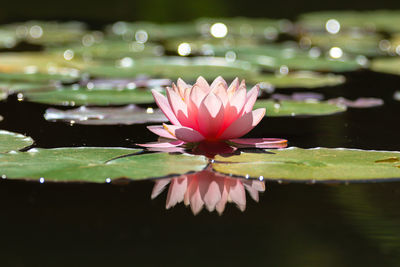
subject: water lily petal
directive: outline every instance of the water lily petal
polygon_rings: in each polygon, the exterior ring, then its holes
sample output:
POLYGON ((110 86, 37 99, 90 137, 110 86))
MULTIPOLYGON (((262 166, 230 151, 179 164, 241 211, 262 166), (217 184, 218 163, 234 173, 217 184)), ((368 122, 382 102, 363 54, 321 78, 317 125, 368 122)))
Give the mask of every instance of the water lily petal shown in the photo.
POLYGON ((160 179, 156 181, 151 194, 151 199, 155 199, 158 195, 162 193, 162 192, 165 188, 170 182, 171 179, 160 179))
POLYGON ((236 91, 239 87, 239 78, 236 77, 232 82, 227 90, 228 95, 229 97, 233 96, 236 91))
POLYGON ((180 93, 183 94, 185 94, 183 93, 187 90, 185 89, 192 87, 190 86, 180 78, 178 78, 177 83, 177 87, 180 93))
POLYGON ((179 146, 185 144, 185 142, 180 140, 175 140, 177 141, 165 142, 157 142, 142 144, 136 144, 136 145, 144 147, 153 148, 170 148, 179 146))
POLYGON ((210 86, 211 90, 213 90, 217 85, 222 84, 222 85, 225 90, 226 91, 228 87, 226 81, 220 76, 218 76, 212 83, 210 86))
POLYGON ((222 102, 224 106, 224 108, 227 104, 229 99, 227 94, 226 87, 227 86, 222 83, 218 83, 212 88, 211 92, 218 96, 222 102))
POLYGON ((172 124, 177 125, 181 125, 171 108, 171 107, 166 97, 161 94, 155 90, 151 90, 151 91, 158 107, 161 109, 164 114, 172 124))
POLYGON ((237 179, 229 179, 229 192, 228 201, 234 202, 238 207, 241 211, 244 211, 246 207, 246 199, 245 190, 243 185, 241 181, 237 179))
POLYGON ((188 115, 188 111, 186 103, 184 101, 181 96, 172 89, 168 87, 167 86, 166 90, 169 103, 177 119, 180 123, 180 124, 184 126, 191 127, 192 125, 191 120, 189 120, 188 115))
POLYGON ((229 183, 228 178, 225 178, 224 181, 223 191, 222 193, 221 200, 217 203, 216 208, 216 209, 220 216, 223 212, 225 208, 226 204, 228 200, 229 190, 229 183))
POLYGON ((188 178, 184 175, 181 177, 177 178, 173 178, 170 185, 167 197, 166 205, 166 209, 168 209, 174 206, 178 203, 183 201, 184 199, 184 195, 187 189, 187 184, 188 178))
POLYGON ((162 137, 172 139, 176 139, 176 137, 174 136, 169 132, 162 126, 161 125, 158 125, 154 126, 147 126, 148 129, 152 132, 162 137))
POLYGON ((258 124, 264 116, 265 114, 265 109, 261 108, 245 114, 232 123, 219 137, 221 139, 231 139, 240 137, 246 134, 258 124))
POLYGON ((211 175, 209 171, 203 171, 199 173, 197 173, 197 175, 199 182, 199 187, 201 195, 206 207, 209 211, 213 211, 215 208, 217 204, 221 199, 223 190, 223 182, 219 183, 221 179, 218 179, 216 175, 211 175))
POLYGON ((199 79, 197 79, 195 84, 199 86, 205 93, 209 93, 209 92, 211 89, 207 81, 201 76, 199 77, 197 78, 199 79))
POLYGON ((246 101, 245 105, 243 109, 243 113, 247 113, 251 111, 252 111, 254 105, 257 99, 259 92, 259 85, 255 85, 247 94, 246 101))
POLYGON ((216 95, 211 92, 205 98, 202 102, 199 109, 198 115, 198 119, 199 131, 206 137, 211 138, 216 137, 223 123, 224 117, 224 109, 222 101, 216 95))
POLYGON ((164 127, 166 127, 167 131, 173 134, 179 140, 187 142, 199 142, 205 139, 204 136, 195 130, 191 128, 181 126, 169 125, 165 125, 164 123, 164 127))
POLYGON ((241 138, 237 139, 230 139, 229 141, 233 143, 236 147, 245 148, 249 148, 253 147, 258 148, 283 148, 287 147, 287 140, 283 139, 275 138, 241 138))

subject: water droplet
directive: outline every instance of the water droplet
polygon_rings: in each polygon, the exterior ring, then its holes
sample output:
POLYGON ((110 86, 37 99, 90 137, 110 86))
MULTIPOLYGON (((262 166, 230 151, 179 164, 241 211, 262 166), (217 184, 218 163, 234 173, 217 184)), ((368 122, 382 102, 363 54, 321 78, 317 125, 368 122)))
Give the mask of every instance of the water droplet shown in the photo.
POLYGON ((17 96, 17 100, 19 101, 23 101, 24 97, 25 96, 21 93, 18 93, 17 96))
POLYGON ((264 179, 264 177, 263 176, 259 176, 258 180, 261 181, 265 180, 264 179))
POLYGON ((105 181, 107 183, 111 183, 111 178, 106 178, 105 181))
POLYGON ((343 52, 341 48, 337 47, 332 47, 329 51, 329 56, 334 59, 338 59, 342 57, 343 56, 343 52))
POLYGON ((6 179, 8 177, 4 174, 2 175, 1 176, 2 179, 6 179))
POLYGON ((138 43, 142 43, 142 44, 146 42, 147 42, 148 38, 148 33, 144 30, 138 30, 135 34, 135 38, 138 43))
POLYGON ((40 177, 39 181, 42 185, 45 181, 46 180, 42 177, 40 177))
POLYGON ((74 52, 72 50, 68 49, 67 51, 66 49, 63 55, 65 60, 69 61, 73 59, 74 55, 74 52))
POLYGON ((233 51, 227 51, 225 55, 225 57, 226 61, 231 63, 235 61, 236 59, 236 53, 233 51))
POLYGON ((146 113, 151 114, 155 113, 154 112, 154 109, 150 107, 146 109, 146 113))
POLYGON ((37 39, 41 37, 42 37, 43 33, 43 29, 39 25, 35 25, 31 27, 29 33, 32 38, 37 39))
POLYGON ((214 23, 210 28, 210 32, 213 37, 218 38, 222 38, 226 36, 228 32, 228 29, 226 25, 222 23, 214 23))
POLYGON ((329 19, 326 23, 325 27, 328 33, 333 34, 335 34, 339 33, 341 27, 339 21, 338 21, 335 19, 329 19))
POLYGON ((190 55, 191 51, 191 47, 189 43, 182 43, 178 46, 178 50, 177 51, 180 56, 186 56, 190 55))
POLYGON ((249 173, 248 175, 247 173, 245 176, 246 179, 249 179, 250 177, 249 173))

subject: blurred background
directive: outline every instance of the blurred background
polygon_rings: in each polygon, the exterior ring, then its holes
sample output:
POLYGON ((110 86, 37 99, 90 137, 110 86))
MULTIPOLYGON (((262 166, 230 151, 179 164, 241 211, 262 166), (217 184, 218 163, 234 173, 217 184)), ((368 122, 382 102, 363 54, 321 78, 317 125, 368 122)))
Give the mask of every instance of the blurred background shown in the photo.
POLYGON ((104 24, 118 20, 149 20, 159 22, 169 22, 190 20, 201 17, 230 16, 262 17, 295 19, 300 13, 323 10, 361 10, 384 9, 400 9, 400 2, 396 0, 374 1, 355 0, 351 1, 342 0, 328 1, 311 0, 305 1, 288 0, 284 1, 234 0, 213 0, 193 1, 171 0, 167 1, 161 0, 132 1, 124 0, 104 1, 106 0, 92 1, 71 0, 67 1, 39 0, 35 1, 25 0, 20 1, 3 1, 0 10, 0 23, 20 21, 35 19, 53 20, 54 19, 67 20, 74 19, 87 22, 92 25, 104 24))

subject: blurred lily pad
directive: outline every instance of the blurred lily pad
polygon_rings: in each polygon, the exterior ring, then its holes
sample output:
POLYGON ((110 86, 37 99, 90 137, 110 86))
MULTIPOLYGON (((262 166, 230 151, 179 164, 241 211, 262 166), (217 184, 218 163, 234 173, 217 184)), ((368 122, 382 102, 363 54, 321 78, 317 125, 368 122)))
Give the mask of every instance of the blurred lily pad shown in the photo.
POLYGON ((63 87, 53 91, 33 92, 28 92, 24 93, 24 98, 28 101, 46 104, 70 106, 95 105, 103 106, 114 105, 153 103, 154 101, 152 94, 149 90, 139 89, 109 90, 111 89, 89 89, 82 87, 63 87))
POLYGON ((125 178, 137 180, 175 175, 180 175, 188 172, 199 171, 205 168, 207 164, 207 160, 202 156, 195 156, 183 154, 177 155, 161 153, 131 155, 142 151, 137 149, 115 148, 78 147, 78 148, 36 149, 31 149, 26 152, 9 153, 0 155, 0 175, 4 175, 8 179, 18 179, 63 182, 73 182, 73 181, 102 183, 111 181, 116 178, 125 178))
POLYGON ((52 83, 31 83, 27 82, 9 81, 0 81, 0 92, 3 92, 9 94, 17 92, 33 91, 40 90, 45 90, 54 89, 56 88, 56 84, 52 83))
POLYGON ((4 53, 0 54, 0 79, 7 80, 15 80, 35 82, 40 82, 52 80, 70 81, 75 80, 80 76, 80 69, 86 66, 86 64, 78 60, 66 60, 62 55, 58 55, 41 52, 21 52, 17 53, 4 53))
POLYGON ((83 35, 87 32, 85 23, 74 21, 67 22, 45 21, 28 21, 23 23, 15 23, 2 26, 1 28, 9 31, 13 31, 16 37, 20 40, 35 44, 45 45, 64 44, 62 43, 75 42, 81 39, 83 35))
POLYGON ((145 109, 134 105, 130 105, 123 107, 109 107, 105 108, 101 107, 95 108, 87 107, 83 106, 77 109, 65 110, 60 110, 51 108, 47 109, 44 115, 45 119, 49 121, 65 121, 70 123, 74 123, 88 125, 110 125, 123 124, 127 125, 134 124, 164 122, 168 121, 164 114, 158 109, 149 108, 145 109))
POLYGON ((106 35, 113 37, 118 37, 128 41, 138 41, 144 43, 148 41, 158 41, 173 38, 177 38, 187 36, 191 36, 196 35, 197 31, 196 26, 192 23, 176 23, 158 24, 150 22, 141 21, 137 22, 130 22, 118 21, 113 24, 106 27, 106 35))
POLYGON ((106 65, 91 67, 87 69, 87 72, 92 75, 97 77, 120 78, 128 78, 140 75, 147 75, 151 77, 159 77, 175 79, 180 77, 187 80, 195 80, 198 76, 202 76, 207 79, 213 79, 219 75, 227 79, 238 77, 248 77, 256 74, 258 70, 248 62, 238 61, 231 63, 224 58, 208 57, 195 57, 191 58, 179 57, 162 57, 160 58, 151 58, 134 60, 132 59, 124 59, 120 61, 118 65, 106 65))
POLYGON ((89 59, 98 59, 102 60, 119 59, 126 57, 137 58, 143 57, 160 56, 164 54, 164 49, 161 45, 148 43, 145 44, 136 42, 119 40, 105 40, 98 43, 94 43, 90 45, 76 44, 72 44, 67 46, 59 47, 49 50, 51 52, 61 54, 70 53, 71 56, 80 58, 89 59))
POLYGON ((301 41, 309 41, 311 45, 313 45, 321 48, 325 51, 327 51, 333 47, 339 47, 345 52, 358 55, 373 56, 383 55, 383 51, 379 49, 379 43, 383 38, 383 37, 375 33, 346 32, 346 33, 333 34, 321 33, 313 33, 307 34, 301 37, 301 41))
POLYGON ((330 99, 326 102, 334 104, 354 108, 367 108, 381 106, 385 103, 382 99, 374 98, 359 98, 355 100, 351 100, 341 97, 333 99, 330 99))
POLYGON ((342 84, 345 82, 345 77, 341 75, 337 75, 329 73, 327 74, 323 74, 315 72, 303 71, 299 71, 297 72, 291 72, 287 75, 271 74, 266 74, 254 77, 249 80, 252 82, 257 83, 261 83, 261 87, 265 87, 288 88, 308 88, 310 89, 328 86, 334 86, 342 84))
POLYGON ((371 66, 371 70, 378 72, 387 73, 389 74, 400 75, 400 58, 396 57, 394 58, 379 58, 372 60, 371 66))
POLYGON ((363 63, 358 61, 354 58, 350 57, 345 54, 336 55, 332 56, 323 54, 318 49, 314 48, 307 50, 303 50, 290 43, 288 44, 270 44, 261 46, 247 47, 235 47, 231 49, 221 48, 216 47, 215 50, 216 55, 226 55, 227 51, 234 53, 237 59, 247 61, 264 69, 274 71, 280 70, 283 67, 292 70, 328 71, 342 72, 349 71, 353 71, 364 67, 363 63))
POLYGON ((0 130, 0 153, 5 153, 11 151, 16 151, 29 146, 33 144, 33 140, 31 138, 18 133, 11 132, 3 130, 0 130))
POLYGON ((215 159, 217 163, 213 163, 213 167, 216 171, 227 174, 231 174, 241 176, 248 176, 256 178, 262 177, 262 179, 285 181, 327 182, 346 181, 362 181, 388 179, 400 179, 400 152, 373 151, 346 149, 337 149, 323 148, 305 149, 293 148, 274 150, 266 150, 270 153, 242 153, 239 155, 226 158, 217 155, 215 159))
POLYGON ((341 31, 356 29, 367 31, 383 31, 391 33, 400 31, 400 10, 376 10, 374 11, 323 11, 307 13, 300 16, 298 23, 302 28, 311 31, 324 31, 326 28, 326 24, 329 20, 333 19, 339 22, 340 24, 341 31))
POLYGON ((266 117, 273 116, 271 117, 282 116, 308 116, 325 115, 329 115, 346 111, 346 107, 339 105, 327 103, 326 101, 315 101, 317 100, 309 101, 300 101, 284 100, 280 101, 268 100, 257 100, 253 108, 266 108, 266 117))
POLYGON ((0 28, 0 48, 13 48, 18 42, 17 38, 14 32, 10 30, 5 30, 0 28))

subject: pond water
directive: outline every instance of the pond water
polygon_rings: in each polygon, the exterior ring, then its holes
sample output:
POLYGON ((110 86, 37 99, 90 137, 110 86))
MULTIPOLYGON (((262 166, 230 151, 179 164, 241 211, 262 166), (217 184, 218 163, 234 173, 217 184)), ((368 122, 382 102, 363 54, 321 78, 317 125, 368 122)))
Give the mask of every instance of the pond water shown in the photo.
MULTIPOLYGON (((151 201, 153 181, 132 182, 125 184, 60 184, 2 180, 0 185, 1 213, 0 227, 1 235, 0 255, 5 266, 77 266, 133 266, 189 266, 220 265, 243 266, 249 265, 296 266, 398 266, 400 251, 400 184, 396 182, 345 184, 302 184, 298 183, 280 184, 267 181, 258 203, 247 197, 247 208, 243 213, 231 204, 227 206, 222 216, 204 210, 195 216, 182 203, 171 209, 165 210, 166 192, 151 201)), ((383 98, 385 106, 365 109, 352 109, 335 115, 298 118, 266 118, 247 136, 252 137, 278 137, 288 139, 289 145, 306 148, 319 146, 387 150, 400 150, 398 112, 400 103, 393 100, 393 94, 400 82, 400 77, 363 71, 346 74, 347 84, 315 90, 330 98, 343 96, 352 100, 360 96, 383 98)), ((2 129, 26 134, 34 139, 36 147, 49 148, 68 146, 95 146, 134 147, 134 143, 154 142, 155 137, 147 132, 145 125, 123 126, 106 126, 70 125, 66 123, 44 121, 43 114, 49 106, 21 101, 14 95, 0 103, 0 113, 6 118, 0 124, 2 129)))

